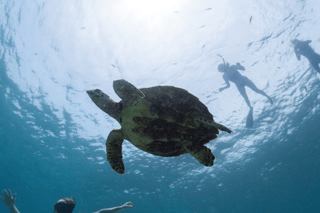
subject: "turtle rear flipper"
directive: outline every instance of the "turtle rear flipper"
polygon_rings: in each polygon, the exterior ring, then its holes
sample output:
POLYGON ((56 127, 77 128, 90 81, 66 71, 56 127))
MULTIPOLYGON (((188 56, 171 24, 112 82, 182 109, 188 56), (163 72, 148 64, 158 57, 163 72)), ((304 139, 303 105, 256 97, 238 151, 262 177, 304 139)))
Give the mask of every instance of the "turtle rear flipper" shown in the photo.
POLYGON ((230 133, 233 131, 228 128, 220 124, 216 123, 218 129, 222 131, 226 131, 226 132, 230 133))
POLYGON ((193 119, 199 124, 203 124, 205 126, 209 126, 213 127, 222 131, 226 131, 226 132, 230 133, 233 131, 224 126, 218 123, 217 123, 213 120, 208 120, 204 118, 200 117, 199 118, 198 116, 193 119))
POLYGON ((106 142, 107 155, 107 159, 109 162, 109 163, 113 170, 114 170, 119 174, 124 174, 125 168, 122 158, 123 158, 122 153, 122 144, 124 140, 122 130, 112 130, 109 135, 106 142))
POLYGON ((215 157, 212 153, 210 149, 205 146, 201 145, 199 146, 185 146, 186 151, 188 151, 188 153, 198 160, 198 162, 208 167, 209 167, 213 166, 215 157))
POLYGON ((124 80, 125 79, 121 79, 113 82, 113 86, 114 90, 119 97, 124 101, 134 99, 138 97, 144 98, 145 96, 140 90, 130 83, 124 80))

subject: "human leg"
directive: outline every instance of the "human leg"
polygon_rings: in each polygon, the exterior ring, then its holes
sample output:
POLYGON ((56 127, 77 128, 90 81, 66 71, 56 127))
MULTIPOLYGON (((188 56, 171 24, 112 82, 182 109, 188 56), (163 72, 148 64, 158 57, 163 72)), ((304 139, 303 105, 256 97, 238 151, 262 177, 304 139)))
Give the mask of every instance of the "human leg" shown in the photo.
POLYGON ((313 68, 319 73, 320 73, 320 69, 319 65, 320 61, 320 55, 317 54, 317 56, 310 60, 309 61, 313 68))
POLYGON ((312 67, 319 73, 320 73, 320 70, 319 63, 317 63, 313 62, 312 64, 311 62, 312 67))
POLYGON ((272 105, 273 103, 273 102, 270 96, 269 96, 262 90, 258 89, 254 83, 249 79, 246 77, 245 76, 245 80, 244 80, 246 84, 246 86, 247 86, 255 92, 260 94, 268 98, 269 101, 272 105))
POLYGON ((245 100, 245 101, 249 108, 253 108, 252 107, 249 100, 244 86, 240 85, 237 85, 236 83, 236 85, 238 89, 238 90, 242 96, 245 100))

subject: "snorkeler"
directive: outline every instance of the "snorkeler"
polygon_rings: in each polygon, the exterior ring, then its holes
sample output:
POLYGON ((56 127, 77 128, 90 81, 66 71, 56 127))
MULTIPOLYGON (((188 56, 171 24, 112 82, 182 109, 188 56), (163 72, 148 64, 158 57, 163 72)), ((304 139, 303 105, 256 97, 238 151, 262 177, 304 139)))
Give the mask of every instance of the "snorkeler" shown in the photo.
MULTIPOLYGON (((63 199, 58 200, 54 206, 54 213, 72 213, 75 207, 76 203, 75 199, 73 197, 72 199, 68 198, 61 198, 63 199)), ((11 213, 20 213, 17 208, 16 209, 15 202, 16 194, 14 194, 12 198, 10 188, 8 191, 4 190, 2 192, 4 199, 0 197, 0 198, 9 209, 11 213)), ((134 205, 130 202, 127 202, 122 206, 111 208, 106 209, 102 209, 94 213, 115 213, 132 207, 134 205)))
POLYGON ((312 41, 310 40, 305 41, 301 41, 297 39, 295 39, 291 41, 294 46, 294 50, 297 58, 300 62, 301 56, 301 55, 305 56, 309 61, 313 68, 319 73, 320 73, 320 69, 319 65, 320 61, 320 55, 316 53, 315 52, 309 45, 312 41))
POLYGON ((245 87, 246 86, 253 90, 255 92, 267 97, 270 103, 273 104, 271 97, 270 97, 263 91, 257 88, 256 86, 251 80, 244 76, 240 74, 238 70, 245 70, 245 68, 238 63, 236 63, 236 65, 229 66, 231 65, 227 62, 218 66, 218 70, 219 72, 223 72, 223 78, 225 81, 227 85, 226 86, 219 89, 220 92, 230 87, 230 85, 229 81, 234 82, 237 87, 238 90, 242 96, 245 100, 246 103, 250 109, 249 113, 247 117, 247 121, 246 126, 248 127, 252 127, 253 125, 253 108, 251 105, 246 92, 245 87))

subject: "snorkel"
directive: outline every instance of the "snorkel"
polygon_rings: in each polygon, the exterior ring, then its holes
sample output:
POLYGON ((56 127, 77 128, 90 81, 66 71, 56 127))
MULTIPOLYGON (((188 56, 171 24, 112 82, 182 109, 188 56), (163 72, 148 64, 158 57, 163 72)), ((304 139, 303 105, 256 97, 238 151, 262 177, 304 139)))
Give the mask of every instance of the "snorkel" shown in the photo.
POLYGON ((218 56, 222 58, 223 62, 224 65, 225 63, 225 61, 223 57, 219 54, 217 54, 218 56))
POLYGON ((223 62, 223 64, 219 64, 218 66, 218 70, 219 72, 223 72, 222 69, 223 71, 226 67, 226 64, 224 58, 219 54, 217 54, 218 56, 222 58, 223 62))

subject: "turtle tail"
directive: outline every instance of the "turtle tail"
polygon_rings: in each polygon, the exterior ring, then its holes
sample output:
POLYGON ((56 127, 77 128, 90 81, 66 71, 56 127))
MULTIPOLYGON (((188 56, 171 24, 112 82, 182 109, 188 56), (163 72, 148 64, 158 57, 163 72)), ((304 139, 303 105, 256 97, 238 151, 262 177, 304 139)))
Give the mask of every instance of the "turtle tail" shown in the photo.
POLYGON ((213 120, 212 121, 210 120, 205 119, 201 117, 196 117, 195 119, 197 123, 198 123, 210 128, 211 127, 213 127, 222 131, 226 131, 226 132, 230 133, 233 131, 228 128, 222 125, 217 123, 213 120))

